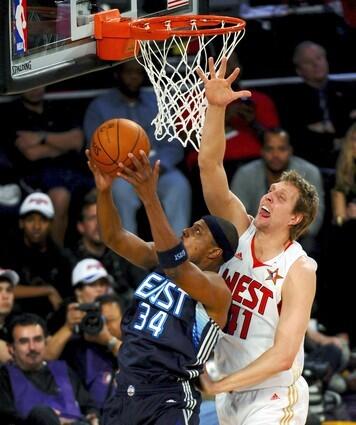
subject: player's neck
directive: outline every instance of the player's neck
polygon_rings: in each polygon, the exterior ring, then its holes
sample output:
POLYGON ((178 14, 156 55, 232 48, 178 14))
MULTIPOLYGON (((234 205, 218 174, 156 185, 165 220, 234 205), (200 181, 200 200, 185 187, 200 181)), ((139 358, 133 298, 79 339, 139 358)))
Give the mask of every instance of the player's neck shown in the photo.
POLYGON ((194 262, 195 265, 203 271, 216 272, 218 272, 220 267, 220 264, 216 261, 206 259, 202 259, 202 260, 198 262, 194 262))
POLYGON ((272 238, 269 233, 265 233, 261 231, 257 231, 255 235, 253 242, 254 253, 257 259, 262 262, 267 261, 275 257, 285 250, 289 246, 290 242, 289 234, 287 235, 282 233, 279 235, 274 234, 272 238))

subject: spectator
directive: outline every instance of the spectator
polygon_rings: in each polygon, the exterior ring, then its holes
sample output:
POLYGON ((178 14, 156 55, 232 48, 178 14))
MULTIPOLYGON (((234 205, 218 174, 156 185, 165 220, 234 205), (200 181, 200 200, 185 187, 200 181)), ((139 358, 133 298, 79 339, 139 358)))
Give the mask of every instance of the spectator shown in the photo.
POLYGON ((239 168, 232 180, 231 187, 232 192, 236 194, 245 206, 248 213, 255 217, 259 208, 259 202, 261 198, 268 190, 271 185, 278 182, 283 172, 289 170, 295 170, 301 175, 310 183, 316 187, 319 197, 319 209, 315 220, 311 225, 306 235, 303 235, 300 241, 306 251, 310 254, 317 252, 317 243, 316 238, 323 222, 324 210, 324 195, 322 179, 319 169, 311 163, 293 155, 293 150, 290 144, 289 135, 282 129, 277 128, 266 131, 263 138, 262 154, 262 158, 251 162, 239 168))
MULTIPOLYGON (((295 48, 293 59, 297 74, 303 79, 303 83, 292 88, 289 97, 288 108, 281 108, 281 112, 285 112, 284 125, 289 131, 296 154, 320 167, 334 169, 338 152, 339 139, 343 136, 355 117, 355 90, 352 84, 346 82, 329 80, 329 65, 325 50, 322 46, 310 41, 304 41, 295 48)), ((285 89, 283 97, 285 98, 285 89)))
POLYGON ((100 262, 94 259, 88 258, 77 263, 72 272, 72 284, 75 289, 75 297, 67 298, 62 304, 59 310, 49 316, 48 321, 49 330, 52 337, 48 344, 47 351, 48 358, 53 359, 59 358, 66 344, 72 337, 72 336, 81 333, 80 324, 85 314, 84 310, 79 309, 81 304, 91 304, 95 302, 96 298, 108 294, 112 283, 112 278, 100 262))
MULTIPOLYGON (((61 356, 77 373, 86 387, 98 408, 102 408, 106 400, 113 392, 115 388, 115 383, 114 376, 118 368, 116 355, 121 344, 121 330, 120 328, 122 315, 121 302, 117 296, 112 294, 107 294, 95 299, 100 305, 100 311, 105 322, 103 328, 98 334, 90 335, 84 332, 81 334, 72 335, 65 345, 61 356)), ((63 342, 60 338, 60 333, 56 333, 49 340, 48 345, 47 358, 55 359, 58 358, 58 346, 62 346, 63 342)))
MULTIPOLYGON (((86 112, 84 122, 85 137, 89 141, 96 128, 106 120, 114 118, 125 118, 130 119, 138 123, 144 128, 148 135, 152 146, 150 159, 152 164, 158 157, 161 161, 161 172, 158 187, 158 191, 169 220, 175 232, 180 235, 182 230, 189 225, 191 217, 191 191, 189 182, 177 166, 182 161, 184 152, 182 146, 177 142, 157 141, 154 135, 154 130, 151 123, 157 112, 157 102, 153 92, 142 89, 145 79, 145 70, 134 60, 120 64, 115 73, 117 87, 93 100, 86 112)), ((141 204, 133 188, 122 179, 115 179, 112 190, 115 204, 120 212, 123 222, 123 226, 128 230, 137 234, 136 214, 141 204)))
POLYGON ((19 276, 15 271, 7 269, 0 269, 0 364, 6 363, 11 360, 11 356, 8 350, 6 339, 7 338, 6 331, 6 321, 9 317, 13 309, 14 303, 14 287, 18 284, 19 280, 19 276))
POLYGON ((133 294, 133 290, 142 280, 146 276, 146 271, 135 266, 106 247, 100 237, 97 219, 96 192, 90 191, 84 198, 81 208, 81 212, 80 217, 77 223, 77 230, 81 236, 76 247, 71 251, 78 262, 85 258, 94 258, 102 263, 108 272, 113 278, 113 287, 116 293, 120 294, 120 298, 124 301, 129 302, 133 294))
POLYGON ((68 211, 72 193, 82 185, 86 186, 91 184, 91 180, 87 182, 80 170, 83 162, 79 154, 83 146, 84 136, 78 124, 74 119, 73 110, 69 111, 66 105, 45 100, 45 87, 30 90, 22 94, 19 99, 9 104, 7 111, 9 119, 5 120, 6 124, 5 131, 5 139, 7 152, 19 177, 28 190, 41 190, 48 193, 54 205, 56 213, 53 220, 52 233, 54 239, 59 245, 63 244, 68 220, 68 211))
POLYGON ((74 288, 76 297, 79 303, 92 303, 97 297, 107 293, 114 279, 109 275, 107 271, 101 263, 95 259, 87 258, 77 263, 72 273, 72 284, 74 288))
POLYGON ((356 229, 356 122, 348 130, 337 162, 336 175, 336 182, 332 194, 332 201, 333 225, 329 227, 328 237, 326 243, 324 263, 328 266, 332 264, 338 265, 343 263, 343 267, 325 267, 323 279, 325 286, 322 293, 324 301, 319 303, 323 313, 322 320, 326 327, 333 332, 346 332, 350 339, 351 348, 356 348, 356 332, 354 324, 354 300, 356 296, 355 286, 351 282, 350 278, 353 274, 353 264, 355 256, 353 247, 355 243, 356 229), (334 312, 332 319, 329 314, 331 307, 334 312), (338 282, 338 291, 335 292, 335 282, 338 282), (329 247, 336 247, 330 250, 329 247))
POLYGON ((4 366, 0 369, 0 415, 4 424, 58 425, 69 422, 73 425, 98 424, 98 411, 95 407, 93 402, 75 374, 63 361, 55 361, 45 362, 44 357, 46 346, 46 329, 45 322, 38 316, 31 314, 23 314, 14 318, 9 326, 10 351, 15 361, 4 366))
MULTIPOLYGON (((100 263, 93 259, 84 259, 77 264, 73 271, 72 283, 76 286, 83 286, 76 290, 76 299, 66 300, 59 312, 49 318, 49 328, 51 335, 48 340, 46 358, 52 360, 63 358, 70 366, 76 370, 98 407, 102 407, 105 400, 114 388, 113 376, 117 368, 116 355, 121 344, 121 335, 120 326, 122 314, 121 300, 116 296, 108 293, 111 277, 100 263), (105 322, 95 330, 87 331, 84 325, 86 313, 82 309, 83 303, 92 303, 91 312, 103 316, 105 322), (100 303, 100 308, 95 304, 100 303)), ((95 326, 98 321, 91 321, 95 326)))
POLYGON ((336 184, 332 193, 333 205, 333 217, 336 224, 340 226, 349 221, 356 220, 356 123, 349 128, 347 133, 337 162, 336 173, 336 184))
POLYGON ((21 284, 17 285, 14 292, 18 306, 25 312, 33 312, 45 317, 48 313, 58 308, 64 296, 68 296, 72 291, 70 284, 71 261, 62 249, 55 244, 50 235, 51 224, 55 214, 53 205, 48 195, 40 192, 36 192, 27 196, 20 207, 19 214, 20 218, 19 222, 20 234, 12 235, 9 243, 1 245, 0 252, 0 263, 4 266, 17 271, 20 276, 21 284))

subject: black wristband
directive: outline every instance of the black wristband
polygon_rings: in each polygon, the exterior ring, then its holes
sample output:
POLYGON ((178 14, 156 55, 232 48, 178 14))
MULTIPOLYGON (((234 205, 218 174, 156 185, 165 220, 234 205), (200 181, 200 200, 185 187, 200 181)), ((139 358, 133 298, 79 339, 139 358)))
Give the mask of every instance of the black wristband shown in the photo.
POLYGON ((172 248, 168 250, 159 252, 157 250, 157 254, 160 266, 164 269, 174 268, 178 266, 184 262, 188 260, 188 255, 183 243, 184 242, 180 242, 179 244, 172 248))

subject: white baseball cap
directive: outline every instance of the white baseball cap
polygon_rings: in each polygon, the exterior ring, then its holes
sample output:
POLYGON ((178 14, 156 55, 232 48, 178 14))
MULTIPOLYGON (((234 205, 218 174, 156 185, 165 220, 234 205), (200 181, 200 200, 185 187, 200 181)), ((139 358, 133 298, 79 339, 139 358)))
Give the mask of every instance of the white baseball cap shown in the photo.
POLYGON ((14 286, 16 286, 19 282, 20 279, 18 274, 14 271, 10 269, 4 269, 0 268, 0 281, 1 279, 1 278, 5 278, 9 280, 12 284, 14 286))
POLYGON ((53 218, 55 213, 53 204, 50 198, 47 194, 40 192, 34 192, 26 197, 20 207, 19 213, 20 217, 33 212, 37 212, 41 214, 45 217, 49 219, 53 218))
POLYGON ((106 278, 111 285, 113 282, 112 276, 108 274, 107 270, 106 270, 101 262, 95 259, 90 258, 86 258, 77 263, 72 272, 72 285, 75 286, 80 283, 85 284, 90 284, 96 281, 101 278, 106 278))

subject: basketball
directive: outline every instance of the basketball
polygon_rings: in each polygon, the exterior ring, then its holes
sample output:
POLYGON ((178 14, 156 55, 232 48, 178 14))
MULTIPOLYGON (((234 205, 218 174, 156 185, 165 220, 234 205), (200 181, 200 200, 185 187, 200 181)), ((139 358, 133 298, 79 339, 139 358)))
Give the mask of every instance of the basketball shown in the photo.
POLYGON ((128 153, 132 153, 139 158, 139 151, 143 150, 147 155, 150 150, 150 144, 149 139, 145 131, 140 125, 133 121, 121 118, 119 119, 110 119, 101 124, 95 131, 92 137, 90 148, 91 159, 101 171, 115 177, 119 169, 120 162, 129 167, 133 167, 131 161, 128 157, 128 153))

